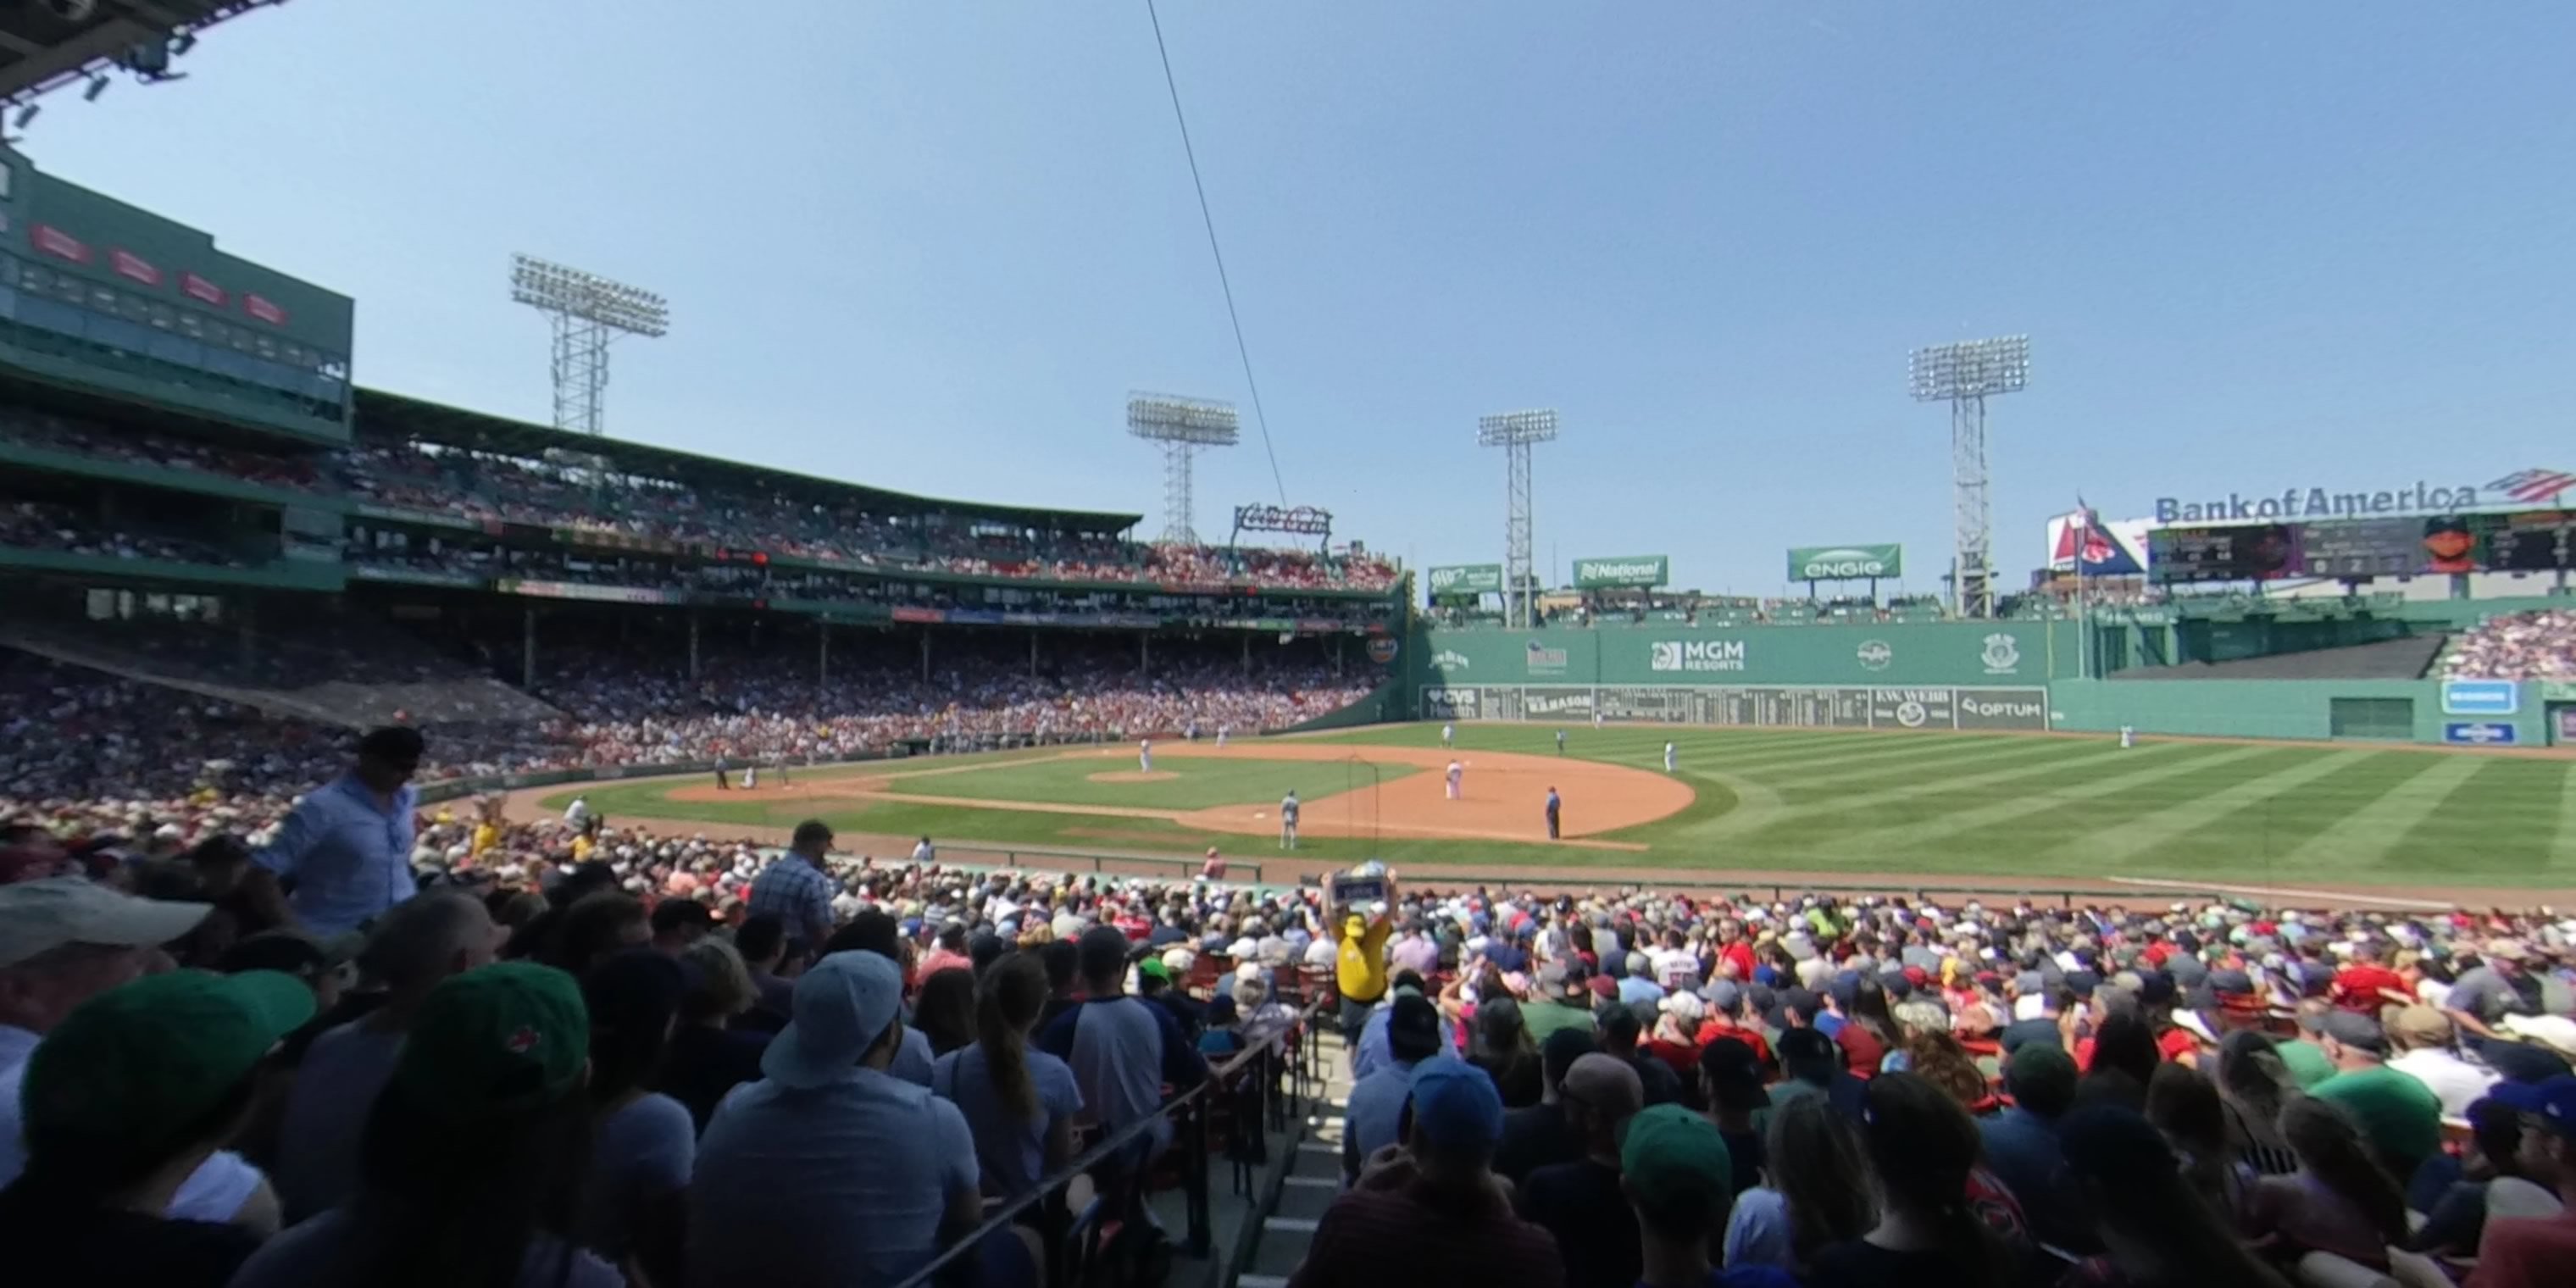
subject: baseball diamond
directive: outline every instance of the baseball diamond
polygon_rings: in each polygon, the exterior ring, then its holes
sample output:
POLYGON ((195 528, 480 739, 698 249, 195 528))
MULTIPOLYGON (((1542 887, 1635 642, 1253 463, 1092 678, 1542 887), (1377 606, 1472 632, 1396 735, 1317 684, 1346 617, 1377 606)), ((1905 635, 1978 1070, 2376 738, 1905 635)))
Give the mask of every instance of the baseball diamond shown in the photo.
MULTIPOLYGON (((1098 771, 1125 758, 1120 750, 1014 752, 917 768, 857 767, 801 772, 791 787, 719 794, 694 782, 638 782, 586 791, 592 808, 647 824, 696 831, 721 825, 782 828, 811 813, 857 835, 936 835, 956 845, 1052 847, 1185 855, 1216 845, 1262 858, 1272 826, 1266 810, 1290 786, 1308 802, 1301 857, 1325 865, 1376 857, 1412 870, 1437 865, 1524 869, 1533 878, 1650 871, 1717 881, 1736 870, 2129 882, 2144 895, 2171 880, 2328 887, 2576 887, 2576 759, 2392 747, 2168 739, 2124 749, 2108 739, 1988 733, 1571 725, 1565 757, 1554 755, 1552 723, 1458 725, 1466 800, 1442 801, 1438 775, 1418 772, 1446 762, 1437 724, 1381 726, 1229 749, 1177 746, 1157 754, 1170 782, 1097 784, 1098 771), (1548 785, 1563 792, 1569 841, 1548 844, 1539 805, 1548 785), (1676 744, 1678 772, 1662 774, 1661 749, 1676 744)), ((522 792, 522 809, 559 813, 570 792, 522 792)))

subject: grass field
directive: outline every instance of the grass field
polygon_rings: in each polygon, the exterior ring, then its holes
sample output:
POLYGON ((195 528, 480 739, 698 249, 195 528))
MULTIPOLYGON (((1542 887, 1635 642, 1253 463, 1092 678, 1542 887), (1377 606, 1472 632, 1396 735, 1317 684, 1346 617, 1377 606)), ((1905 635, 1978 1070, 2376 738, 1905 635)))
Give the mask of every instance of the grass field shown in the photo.
MULTIPOLYGON (((2482 756, 2393 747, 2152 742, 2125 751, 2108 739, 1579 727, 1569 731, 1569 755, 1658 771, 1667 736, 1679 745, 1680 775, 1699 795, 1684 812, 1603 838, 1647 847, 1621 853, 1534 844, 1408 839, 1309 840, 1300 855, 1412 864, 1659 867, 2039 877, 2141 876, 2242 882, 2576 887, 2576 759, 2482 756)), ((959 805, 840 801, 824 817, 846 832, 931 835, 949 842, 1189 853, 1212 843, 1253 858, 1271 849, 1254 838, 1203 833, 1165 820, 978 808, 971 799, 1183 808, 1274 800, 1290 781, 1308 798, 1343 789, 1344 767, 1310 762, 1158 760, 1179 777, 1156 783, 1089 783, 1104 761, 1033 761, 1014 755, 968 771, 897 779, 902 793, 959 797, 959 805)), ((813 807, 789 801, 677 802, 656 783, 592 788, 591 806, 608 814, 788 826, 813 807)), ((1552 728, 1531 724, 1460 727, 1461 748, 1553 755, 1552 728)), ((1321 739, 1330 743, 1437 746, 1437 725, 1384 727, 1321 739)))

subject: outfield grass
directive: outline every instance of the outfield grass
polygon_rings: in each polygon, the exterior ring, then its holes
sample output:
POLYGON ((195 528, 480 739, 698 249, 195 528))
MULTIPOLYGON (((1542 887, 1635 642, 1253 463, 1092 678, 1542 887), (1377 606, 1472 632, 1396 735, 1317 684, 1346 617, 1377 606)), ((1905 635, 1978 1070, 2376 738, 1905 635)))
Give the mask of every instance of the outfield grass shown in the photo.
MULTIPOLYGON (((1604 838, 1648 847, 1635 852, 1457 841, 1309 839, 1300 854, 1412 864, 1657 866, 2026 877, 2142 876, 2284 884, 2303 882, 2576 887, 2576 759, 2504 758, 2344 743, 2288 746, 2150 741, 2124 751, 2110 740, 1918 734, 1571 728, 1568 754, 1660 772, 1664 740, 1678 744, 1681 775, 1700 795, 1685 812, 1604 838)), ((1180 809, 1275 800, 1288 773, 1309 798, 1340 790, 1334 763, 1165 760, 1182 778, 1160 784, 1089 784, 1086 775, 1129 765, 1102 761, 1044 761, 902 780, 904 793, 1180 809)), ((1270 847, 1255 838, 1204 833, 1159 820, 874 801, 825 814, 840 829, 1022 846, 1187 852, 1212 844, 1254 857, 1270 847)), ((789 803, 671 803, 657 785, 592 788, 591 805, 608 813, 790 826, 810 807, 789 803)), ((1461 748, 1552 755, 1552 726, 1470 725, 1458 729, 1461 748)), ((1434 747, 1437 725, 1362 730, 1323 742, 1434 747)))

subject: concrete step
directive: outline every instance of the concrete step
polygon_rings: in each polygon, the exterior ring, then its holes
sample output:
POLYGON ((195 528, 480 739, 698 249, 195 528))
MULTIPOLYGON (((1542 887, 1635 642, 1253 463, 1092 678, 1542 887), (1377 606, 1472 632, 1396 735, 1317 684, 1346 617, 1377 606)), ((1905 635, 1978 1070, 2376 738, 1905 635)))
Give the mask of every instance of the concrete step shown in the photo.
POLYGON ((1315 1218, 1285 1217, 1274 1216, 1264 1221, 1259 1244, 1254 1254, 1248 1274, 1288 1277, 1302 1263, 1311 1244, 1316 1225, 1315 1218))
POLYGON ((1278 1207, 1272 1216, 1299 1219, 1320 1218, 1341 1192, 1338 1174, 1331 1176, 1290 1176, 1286 1178, 1278 1207))

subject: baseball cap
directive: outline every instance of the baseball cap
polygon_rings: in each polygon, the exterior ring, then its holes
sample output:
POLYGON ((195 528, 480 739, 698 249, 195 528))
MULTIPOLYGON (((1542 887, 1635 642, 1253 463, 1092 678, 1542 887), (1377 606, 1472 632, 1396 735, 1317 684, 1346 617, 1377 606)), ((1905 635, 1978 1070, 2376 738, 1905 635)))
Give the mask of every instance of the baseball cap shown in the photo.
POLYGON ((1701 995, 1717 1012, 1731 1016, 1737 1013, 1743 999, 1743 991, 1735 981, 1721 979, 1705 986, 1701 991, 1701 995))
POLYGON ((1584 1027, 1568 1027, 1553 1031, 1539 1044, 1543 1069, 1555 1081, 1560 1082, 1573 1063, 1583 1055, 1596 1051, 1598 1046, 1592 1031, 1584 1027))
POLYGON ((2507 1015, 2499 1024, 2508 1033, 2527 1042, 2548 1048, 2565 1057, 2576 1059, 2576 1019, 2555 1015, 2537 1016, 2507 1015))
POLYGON ((511 962, 484 966, 449 977, 431 990, 416 1014, 391 1080, 412 1108, 454 1122, 486 1118, 547 1104, 579 1086, 588 1065, 589 1017, 578 983, 566 971, 530 963, 511 962))
POLYGON ((1615 1119, 1623 1119, 1637 1112, 1643 1105, 1642 1080, 1635 1068, 1616 1056, 1596 1052, 1579 1056, 1569 1068, 1561 1086, 1561 1097, 1615 1119))
POLYGON ((1474 1150, 1491 1148, 1501 1137, 1503 1111, 1499 1093, 1485 1071, 1454 1056, 1442 1054, 1415 1065, 1411 1093, 1415 1132, 1428 1144, 1441 1149, 1474 1150))
POLYGON ((2453 1024, 2441 1012, 2429 1006, 2411 1005, 2402 1008, 2389 1026, 2392 1033, 2414 1047, 2447 1045, 2453 1038, 2453 1024))
POLYGON ((2364 1016, 2337 1010, 2324 1019, 2324 1034, 2340 1044, 2366 1052, 2384 1055, 2390 1050, 2387 1036, 2378 1023, 2364 1016))
POLYGON ((857 950, 828 954, 798 979, 793 994, 792 1019, 765 1050, 760 1066, 765 1076, 787 1087, 818 1087, 846 1076, 896 1019, 903 987, 899 967, 878 953, 857 950))
POLYGON ((2551 1129, 2563 1137, 2576 1141, 2576 1075, 2560 1074, 2538 1083, 2502 1082, 2489 1089, 2485 1097, 2508 1105, 2523 1114, 2538 1118, 2551 1129))
POLYGON ((189 970, 144 977, 99 994, 78 1006, 37 1045, 27 1064, 21 1095, 24 1129, 31 1151, 41 1153, 54 1144, 127 1159, 184 1143, 179 1136, 226 1102, 283 1037, 313 1018, 316 1002, 310 989, 292 976, 266 970, 223 975, 189 970))
POLYGON ((1732 1110, 1765 1108, 1773 1103, 1764 1083, 1758 1057, 1750 1045, 1736 1038, 1720 1038, 1709 1043, 1700 1053, 1698 1064, 1714 1090, 1720 1108, 1732 1110))
POLYGON ((1732 1160, 1722 1134, 1704 1117, 1679 1104, 1664 1104, 1645 1109, 1629 1120, 1620 1148, 1621 1175, 1642 1205, 1661 1212, 1707 1210, 1732 1190, 1732 1160))
POLYGON ((0 886, 0 967, 13 966, 59 947, 75 943, 129 947, 157 946, 187 934, 208 916, 212 905, 141 899, 79 877, 53 877, 0 886))

